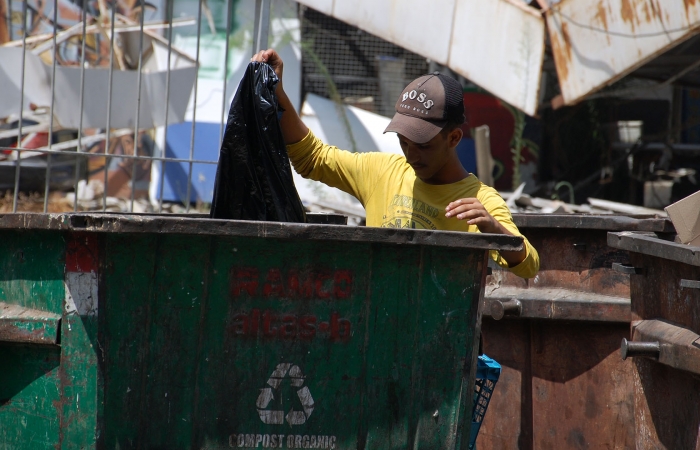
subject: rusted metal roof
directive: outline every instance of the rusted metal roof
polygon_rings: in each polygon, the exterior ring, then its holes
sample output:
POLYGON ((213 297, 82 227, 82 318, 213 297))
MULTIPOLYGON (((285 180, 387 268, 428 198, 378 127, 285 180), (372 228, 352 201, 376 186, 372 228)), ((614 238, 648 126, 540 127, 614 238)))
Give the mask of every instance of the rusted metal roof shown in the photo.
POLYGON ((536 0, 543 10, 536 9, 519 0, 451 0, 429 3, 411 0, 360 0, 353 2, 331 0, 299 0, 304 4, 447 66, 498 97, 530 115, 537 111, 545 44, 545 18, 563 100, 553 104, 574 104, 594 92, 628 75, 656 80, 666 84, 700 86, 700 61, 697 57, 700 51, 700 0, 536 0))
POLYGON ((545 14, 564 104, 573 104, 595 91, 614 82, 638 69, 638 75, 670 83, 678 81, 700 65, 695 54, 682 59, 680 67, 675 67, 674 72, 669 73, 668 67, 664 67, 664 59, 659 57, 680 44, 696 35, 700 27, 700 0, 598 0, 594 1, 562 0, 557 2, 551 1, 545 14), (656 63, 651 66, 644 66, 651 61, 656 63))

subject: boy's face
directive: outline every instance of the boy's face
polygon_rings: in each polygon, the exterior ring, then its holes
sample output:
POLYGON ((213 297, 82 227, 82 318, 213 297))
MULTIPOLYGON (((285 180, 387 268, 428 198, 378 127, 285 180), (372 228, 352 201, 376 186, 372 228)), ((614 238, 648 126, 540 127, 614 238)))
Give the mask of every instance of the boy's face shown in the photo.
POLYGON ((429 184, 444 184, 444 175, 452 169, 451 164, 459 163, 455 150, 462 137, 463 133, 461 129, 457 128, 448 133, 440 132, 431 140, 423 144, 419 144, 412 141, 402 135, 397 133, 400 145, 408 163, 412 166, 418 178, 429 184))

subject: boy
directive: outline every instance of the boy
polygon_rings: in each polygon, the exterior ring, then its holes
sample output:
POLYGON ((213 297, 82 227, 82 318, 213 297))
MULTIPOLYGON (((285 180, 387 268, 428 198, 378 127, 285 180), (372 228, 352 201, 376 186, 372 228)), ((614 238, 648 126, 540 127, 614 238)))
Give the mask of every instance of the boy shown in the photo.
MULTIPOLYGON (((405 157, 377 152, 363 153, 351 153, 326 145, 315 137, 301 120, 283 89, 283 61, 274 50, 269 49, 256 54, 251 60, 268 63, 274 69, 280 80, 276 88, 279 105, 284 111, 280 123, 290 159, 296 171, 301 175, 340 189, 356 197, 365 208, 367 215, 367 226, 413 228, 456 231, 493 233, 521 236, 505 203, 496 190, 481 183, 476 177, 465 170, 458 159, 456 148, 462 137, 461 125, 465 122, 461 85, 454 79, 435 72, 412 81, 403 91, 396 104, 396 113, 385 132, 396 132, 405 157)), ((491 256, 499 265, 524 278, 532 278, 539 269, 539 255, 525 237, 523 249, 519 251, 491 251, 491 256)))

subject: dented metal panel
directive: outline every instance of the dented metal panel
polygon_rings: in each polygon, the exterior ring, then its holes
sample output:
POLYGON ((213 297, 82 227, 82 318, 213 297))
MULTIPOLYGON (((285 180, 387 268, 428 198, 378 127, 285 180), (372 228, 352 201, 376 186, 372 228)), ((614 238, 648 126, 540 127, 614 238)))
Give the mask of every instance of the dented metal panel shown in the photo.
POLYGON ((473 0, 430 2, 415 0, 363 0, 352 2, 329 0, 301 0, 300 3, 316 9, 446 66, 519 109, 531 115, 536 114, 544 50, 544 20, 538 11, 515 0, 473 0))
POLYGON ((549 31, 553 55, 565 104, 573 104, 589 94, 618 80, 644 64, 696 34, 700 25, 700 2, 693 0, 599 0, 593 1, 563 0, 552 4, 545 14, 549 31))

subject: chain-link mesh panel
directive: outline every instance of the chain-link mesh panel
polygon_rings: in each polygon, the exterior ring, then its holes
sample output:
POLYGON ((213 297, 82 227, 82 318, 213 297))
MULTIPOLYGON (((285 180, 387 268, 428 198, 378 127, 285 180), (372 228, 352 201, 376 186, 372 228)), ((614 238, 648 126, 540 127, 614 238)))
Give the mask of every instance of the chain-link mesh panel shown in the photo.
POLYGON ((422 57, 352 26, 309 8, 301 8, 302 24, 301 33, 304 55, 302 68, 303 72, 303 91, 316 94, 388 116, 393 116, 396 99, 407 83, 428 71, 428 62, 422 57))

